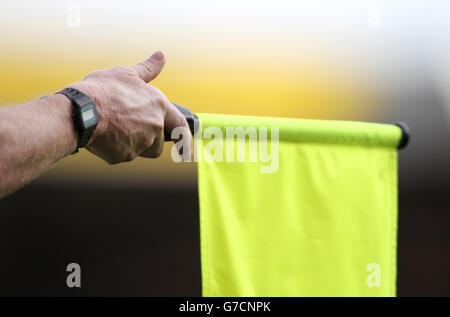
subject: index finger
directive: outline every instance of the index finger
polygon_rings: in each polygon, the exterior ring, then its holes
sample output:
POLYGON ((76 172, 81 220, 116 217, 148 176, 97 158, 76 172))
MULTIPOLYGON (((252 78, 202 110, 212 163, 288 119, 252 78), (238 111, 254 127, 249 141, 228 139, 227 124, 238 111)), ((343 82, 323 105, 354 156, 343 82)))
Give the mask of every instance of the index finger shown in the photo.
MULTIPOLYGON (((180 127, 186 129, 183 134, 183 137, 188 137, 188 144, 190 144, 192 137, 189 125, 184 114, 172 103, 169 102, 169 105, 167 109, 164 123, 165 131, 169 137, 171 134, 173 129, 180 127)), ((168 139, 171 140, 171 137, 168 139)))

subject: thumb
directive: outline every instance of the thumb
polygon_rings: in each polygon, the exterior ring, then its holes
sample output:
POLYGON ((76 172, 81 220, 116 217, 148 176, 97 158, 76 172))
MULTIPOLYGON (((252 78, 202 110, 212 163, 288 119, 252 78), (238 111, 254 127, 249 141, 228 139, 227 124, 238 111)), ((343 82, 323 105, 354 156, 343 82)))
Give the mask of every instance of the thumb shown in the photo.
POLYGON ((161 51, 157 51, 142 62, 130 67, 135 70, 143 81, 148 82, 154 79, 161 71, 165 63, 166 58, 164 53, 161 51))

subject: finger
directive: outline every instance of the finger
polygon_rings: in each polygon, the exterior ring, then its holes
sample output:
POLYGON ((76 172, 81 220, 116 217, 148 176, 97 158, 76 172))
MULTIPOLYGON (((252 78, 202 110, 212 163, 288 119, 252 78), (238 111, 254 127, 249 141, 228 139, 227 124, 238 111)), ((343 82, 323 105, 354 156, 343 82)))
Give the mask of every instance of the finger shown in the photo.
POLYGON ((164 137, 163 130, 156 135, 152 145, 146 150, 142 152, 139 156, 143 157, 152 158, 156 158, 160 156, 163 150, 164 144, 164 137))
POLYGON ((143 61, 135 65, 131 66, 139 75, 140 78, 147 83, 155 78, 161 71, 165 63, 166 58, 164 53, 162 51, 158 51, 143 61))
MULTIPOLYGON (((164 130, 171 134, 172 130, 178 127, 187 128, 186 131, 190 131, 189 126, 186 119, 182 113, 171 103, 168 100, 168 105, 166 114, 164 122, 164 130)), ((190 144, 192 140, 192 136, 191 136, 190 132, 188 133, 184 133, 183 136, 188 138, 188 139, 185 144, 190 144)))

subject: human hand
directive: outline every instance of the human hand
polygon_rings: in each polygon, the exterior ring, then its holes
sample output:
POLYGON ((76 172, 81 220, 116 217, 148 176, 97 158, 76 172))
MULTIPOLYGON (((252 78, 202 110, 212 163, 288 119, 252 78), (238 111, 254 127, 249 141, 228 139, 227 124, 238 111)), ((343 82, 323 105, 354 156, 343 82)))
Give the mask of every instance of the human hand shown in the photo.
MULTIPOLYGON (((164 129, 170 133, 176 127, 189 128, 185 118, 160 90, 147 84, 159 74, 165 63, 165 56, 163 52, 158 51, 144 61, 132 66, 118 66, 108 69, 95 71, 87 75, 83 81, 70 85, 93 98, 97 106, 99 121, 97 127, 88 144, 87 149, 111 164, 130 161, 139 156, 154 158, 158 157, 162 153, 164 142, 164 129)), ((185 133, 183 137, 191 137, 190 133, 185 133)), ((186 144, 191 144, 191 139, 185 140, 186 144)))

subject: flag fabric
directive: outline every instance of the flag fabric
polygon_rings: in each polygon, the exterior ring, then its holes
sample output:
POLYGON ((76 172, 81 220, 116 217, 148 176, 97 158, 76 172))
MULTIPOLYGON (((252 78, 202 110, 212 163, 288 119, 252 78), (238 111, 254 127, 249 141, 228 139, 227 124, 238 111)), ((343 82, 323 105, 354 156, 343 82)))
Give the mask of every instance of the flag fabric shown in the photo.
POLYGON ((240 116, 208 114, 197 114, 202 124, 196 135, 195 149, 198 161, 198 184, 199 188, 202 290, 203 296, 396 296, 397 216, 397 149, 402 133, 400 128, 394 125, 371 123, 240 116), (226 132, 241 127, 248 134, 240 139, 226 132), (272 154, 271 159, 278 160, 277 165, 262 156, 261 149, 272 154), (239 149, 246 149, 245 160, 238 161, 239 149), (265 147, 260 140, 266 135, 270 146, 265 147), (227 161, 227 154, 235 161, 227 161), (223 141, 218 137, 221 131, 223 141))

